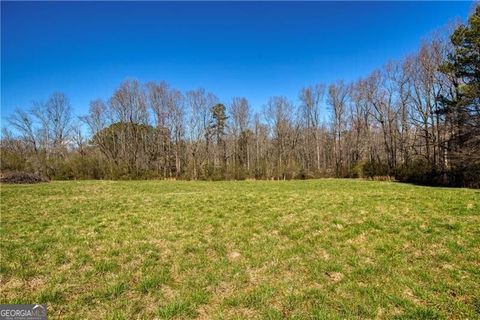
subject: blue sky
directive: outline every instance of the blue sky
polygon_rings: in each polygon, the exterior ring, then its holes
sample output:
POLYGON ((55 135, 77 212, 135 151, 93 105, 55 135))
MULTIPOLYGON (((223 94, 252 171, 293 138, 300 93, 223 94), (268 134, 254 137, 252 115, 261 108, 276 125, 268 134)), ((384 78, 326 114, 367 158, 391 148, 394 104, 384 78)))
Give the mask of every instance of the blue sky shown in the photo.
POLYGON ((357 79, 391 59, 401 58, 415 50, 423 37, 457 18, 465 20, 472 6, 471 2, 232 2, 174 2, 7 2, 1 1, 1 101, 2 121, 15 107, 28 108, 33 100, 46 100, 50 93, 60 91, 68 95, 77 114, 85 113, 91 100, 98 98, 108 99, 115 88, 125 79, 137 79, 141 81, 156 81, 165 80, 178 89, 185 90, 202 87, 217 94, 227 104, 233 96, 246 96, 256 109, 274 95, 284 95, 295 101, 300 88, 312 83, 357 79))

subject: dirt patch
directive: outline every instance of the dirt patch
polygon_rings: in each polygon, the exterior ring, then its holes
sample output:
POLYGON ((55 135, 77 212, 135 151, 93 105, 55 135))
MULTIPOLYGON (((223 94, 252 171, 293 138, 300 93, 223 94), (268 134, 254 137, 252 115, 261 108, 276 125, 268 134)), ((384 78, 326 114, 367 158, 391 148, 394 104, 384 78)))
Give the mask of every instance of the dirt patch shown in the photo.
POLYGON ((228 254, 228 259, 229 261, 233 261, 238 260, 241 256, 241 254, 239 252, 233 251, 229 253, 228 254))
POLYGON ((322 259, 326 261, 330 260, 330 256, 327 251, 321 248, 320 247, 317 251, 317 253, 322 259))
POLYGON ((341 281, 344 277, 344 275, 342 273, 338 272, 327 272, 326 274, 331 281, 335 283, 341 281))
POLYGON ((354 238, 350 239, 346 241, 349 244, 361 244, 365 242, 366 241, 366 237, 364 233, 361 234, 354 238))
POLYGON ((28 281, 28 287, 29 287, 33 290, 38 290, 44 287, 45 285, 45 280, 42 278, 33 278, 28 281))
POLYGON ((422 305, 421 300, 418 299, 410 288, 406 288, 403 293, 405 297, 417 305, 422 305))

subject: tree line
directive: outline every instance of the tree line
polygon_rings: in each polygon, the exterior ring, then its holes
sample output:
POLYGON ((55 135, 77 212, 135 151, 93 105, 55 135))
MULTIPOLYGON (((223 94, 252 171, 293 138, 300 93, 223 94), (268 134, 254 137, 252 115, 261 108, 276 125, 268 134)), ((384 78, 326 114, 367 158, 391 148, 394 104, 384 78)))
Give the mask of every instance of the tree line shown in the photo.
POLYGON ((135 179, 139 178, 212 179, 291 179, 325 177, 395 177, 400 180, 421 183, 480 187, 480 7, 476 6, 466 25, 458 25, 449 37, 444 33, 423 42, 417 52, 399 61, 392 61, 361 79, 348 83, 341 81, 329 84, 318 83, 299 89, 297 102, 282 96, 271 97, 261 109, 253 109, 246 97, 235 97, 228 101, 221 101, 213 93, 200 89, 182 92, 163 82, 141 83, 133 79, 123 82, 106 102, 99 99, 91 102, 88 114, 75 117, 68 97, 61 93, 53 93, 46 102, 35 102, 29 110, 17 109, 8 119, 8 127, 3 129, 1 143, 1 170, 27 171, 58 179, 135 179))

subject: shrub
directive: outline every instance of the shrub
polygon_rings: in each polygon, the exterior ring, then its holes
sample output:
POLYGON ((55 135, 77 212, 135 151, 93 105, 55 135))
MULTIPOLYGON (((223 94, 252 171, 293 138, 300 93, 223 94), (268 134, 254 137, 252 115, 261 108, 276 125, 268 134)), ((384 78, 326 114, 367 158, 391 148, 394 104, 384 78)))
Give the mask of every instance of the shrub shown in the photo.
POLYGON ((408 182, 417 184, 437 186, 460 187, 480 188, 480 164, 472 164, 466 167, 453 168, 445 170, 441 170, 432 164, 428 163, 425 159, 417 159, 407 164, 403 164, 397 167, 396 170, 395 178, 403 182, 408 182))
POLYGON ((350 174, 354 177, 364 178, 368 178, 372 179, 375 177, 382 177, 389 176, 389 169, 387 164, 375 161, 360 161, 353 167, 350 174))
POLYGON ((438 182, 440 176, 441 176, 436 168, 425 159, 418 158, 408 163, 403 164, 397 167, 395 171, 395 175, 396 179, 400 181, 421 184, 425 184, 430 185, 435 184, 434 180, 438 182))

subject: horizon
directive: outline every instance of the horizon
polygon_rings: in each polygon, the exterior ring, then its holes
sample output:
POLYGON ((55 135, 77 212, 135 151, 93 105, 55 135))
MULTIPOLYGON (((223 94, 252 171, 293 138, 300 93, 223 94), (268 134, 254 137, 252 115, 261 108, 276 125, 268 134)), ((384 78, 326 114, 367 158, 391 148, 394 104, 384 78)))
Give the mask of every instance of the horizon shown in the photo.
POLYGON ((423 40, 435 31, 456 20, 465 21, 474 2, 462 2, 277 2, 210 2, 206 3, 186 2, 78 2, 72 3, 2 2, 2 37, 1 126, 5 127, 5 120, 17 107, 24 110, 30 108, 32 101, 45 101, 52 92, 63 92, 69 97, 76 116, 88 112, 89 102, 98 98, 106 101, 120 84, 127 79, 136 79, 143 83, 164 81, 183 92, 201 87, 217 95, 222 103, 229 104, 233 97, 246 97, 256 112, 272 96, 284 96, 296 104, 299 90, 304 86, 320 83, 328 84, 339 80, 354 81, 369 74, 389 61, 402 59, 416 51, 423 40), (42 10, 43 15, 37 15, 38 10, 42 10))

